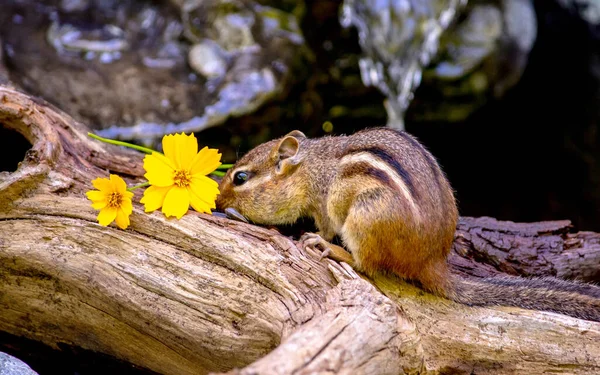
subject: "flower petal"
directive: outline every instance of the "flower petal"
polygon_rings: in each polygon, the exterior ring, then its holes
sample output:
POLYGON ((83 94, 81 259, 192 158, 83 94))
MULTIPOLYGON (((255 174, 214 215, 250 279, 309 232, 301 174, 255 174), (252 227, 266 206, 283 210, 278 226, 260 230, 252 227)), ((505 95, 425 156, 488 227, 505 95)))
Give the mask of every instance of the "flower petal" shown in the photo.
POLYGON ((190 204, 194 210, 200 213, 205 213, 210 214, 212 213, 211 208, 210 206, 196 196, 192 194, 190 194, 190 204))
POLYGON ((145 205, 145 212, 151 212, 163 206, 163 204, 165 197, 168 192, 172 187, 170 186, 166 187, 162 187, 150 186, 145 190, 142 198, 139 202, 145 205))
POLYGON ((156 153, 144 157, 144 168, 147 173, 143 176, 148 180, 151 185, 162 187, 170 186, 174 184, 173 178, 174 172, 173 163, 163 155, 156 153))
POLYGON ((100 210, 107 206, 108 202, 108 200, 105 193, 101 191, 96 190, 92 190, 85 193, 88 199, 92 201, 92 205, 90 206, 96 210, 100 210))
POLYGON ((118 227, 122 229, 126 229, 129 225, 130 223, 129 214, 128 214, 121 209, 118 209, 116 215, 115 221, 118 227))
POLYGON ((190 203, 195 210, 199 212, 211 213, 210 209, 216 208, 215 201, 218 194, 219 194, 218 185, 214 180, 204 176, 198 176, 193 178, 188 190, 190 195, 190 203))
POLYGON ((214 199, 211 204, 205 201, 206 197, 201 197, 197 195, 190 191, 190 203, 194 210, 198 212, 203 212, 209 214, 211 214, 211 208, 214 209, 215 207, 214 199))
POLYGON ((131 199, 128 199, 124 197, 122 200, 122 201, 120 209, 121 210, 127 215, 131 215, 132 211, 132 204, 131 199))
POLYGON ((172 134, 163 136, 162 143, 164 155, 167 158, 172 162, 172 169, 179 169, 180 167, 179 163, 177 159, 177 152, 176 135, 172 134))
POLYGON ((212 192, 218 194, 219 192, 218 187, 218 183, 212 179, 206 176, 200 175, 196 175, 191 177, 190 188, 195 191, 198 195, 202 196, 206 192, 212 192))
POLYGON ((92 203, 92 208, 96 210, 101 210, 105 207, 107 206, 107 201, 103 200, 105 201, 97 201, 92 203))
POLYGON ((117 213, 117 209, 113 207, 107 207, 103 209, 102 209, 99 214, 97 218, 98 221, 100 225, 105 226, 109 225, 113 220, 115 220, 117 213))
POLYGON ((189 170, 192 164, 194 158, 197 154, 198 150, 198 143, 193 132, 188 136, 182 133, 179 137, 177 144, 177 148, 178 158, 180 165, 181 169, 185 170, 189 170))
POLYGON ((189 202, 190 198, 187 189, 175 186, 173 186, 166 195, 163 204, 162 211, 167 217, 171 216, 175 216, 179 219, 188 211, 189 207, 189 202))
POLYGON ((85 193, 88 199, 94 202, 102 201, 106 201, 107 200, 106 193, 96 190, 92 190, 85 193))
POLYGON ((112 191, 118 191, 116 192, 122 193, 127 190, 127 186, 125 182, 121 177, 117 175, 111 174, 110 176, 110 180, 113 185, 114 190, 112 191))
POLYGON ((192 161, 190 169, 190 173, 193 175, 206 175, 213 171, 220 165, 221 154, 219 153, 217 149, 210 149, 207 147, 205 147, 196 154, 192 161))
POLYGON ((106 178, 97 178, 93 180, 92 179, 92 183, 95 188, 101 191, 105 192, 110 191, 111 187, 110 180, 106 178))

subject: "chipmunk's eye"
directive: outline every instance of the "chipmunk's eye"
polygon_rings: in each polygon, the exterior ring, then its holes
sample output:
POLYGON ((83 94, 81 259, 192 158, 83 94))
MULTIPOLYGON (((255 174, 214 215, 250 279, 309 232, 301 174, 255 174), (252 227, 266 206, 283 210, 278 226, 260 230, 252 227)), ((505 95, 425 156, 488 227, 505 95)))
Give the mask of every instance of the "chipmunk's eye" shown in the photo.
POLYGON ((250 175, 246 172, 245 172, 239 171, 241 172, 236 172, 233 178, 233 181, 234 185, 238 186, 243 184, 248 180, 249 176, 250 175))

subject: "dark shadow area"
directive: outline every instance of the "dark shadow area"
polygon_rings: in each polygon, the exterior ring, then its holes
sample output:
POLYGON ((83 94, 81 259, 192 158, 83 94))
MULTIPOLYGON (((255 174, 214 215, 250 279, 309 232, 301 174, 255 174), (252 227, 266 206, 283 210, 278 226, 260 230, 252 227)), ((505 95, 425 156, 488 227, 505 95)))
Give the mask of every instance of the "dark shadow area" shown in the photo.
POLYGON ((598 127, 600 90, 597 64, 600 51, 589 26, 576 15, 570 13, 553 2, 534 1, 538 17, 538 37, 529 58, 529 63, 520 82, 500 100, 490 102, 465 122, 460 124, 407 124, 407 129, 425 143, 442 164, 457 193, 461 214, 471 216, 489 216, 510 221, 571 220, 578 230, 600 231, 600 180, 598 127))
POLYGON ((40 375, 78 375, 82 374, 91 375, 119 374, 126 375, 152 375, 157 373, 141 368, 107 355, 75 347, 65 344, 59 345, 60 350, 56 350, 39 342, 16 336, 0 331, 0 350, 21 360, 27 364, 40 375))
POLYGON ((0 159, 0 172, 6 171, 7 172, 13 172, 17 170, 19 164, 25 157, 25 153, 31 148, 31 144, 18 132, 8 129, 0 122, 0 149, 2 153, 2 157, 0 159))

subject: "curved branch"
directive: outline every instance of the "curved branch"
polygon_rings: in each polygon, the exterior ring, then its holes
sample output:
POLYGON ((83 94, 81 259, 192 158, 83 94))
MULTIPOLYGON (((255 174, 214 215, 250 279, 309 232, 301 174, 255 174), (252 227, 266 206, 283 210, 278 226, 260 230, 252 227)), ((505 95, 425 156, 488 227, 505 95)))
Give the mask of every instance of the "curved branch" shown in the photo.
MULTIPOLYGON (((0 330, 57 346, 60 342, 102 352, 164 374, 204 374, 213 371, 253 372, 304 373, 415 373, 424 369, 431 372, 541 373, 568 369, 573 373, 600 372, 600 324, 553 314, 509 308, 470 308, 431 296, 397 279, 380 276, 369 280, 330 260, 318 261, 318 256, 299 249, 296 242, 272 230, 193 212, 179 220, 167 219, 159 212, 147 215, 136 202, 128 230, 98 226, 95 214, 84 194, 93 178, 108 175, 108 171, 119 173, 131 184, 138 183, 143 173, 140 153, 88 139, 85 128, 57 109, 9 88, 0 87, 0 123, 23 134, 33 145, 16 172, 0 174, 0 330)), ((521 242, 502 251, 503 238, 529 238, 535 246, 535 239, 554 235, 573 248, 573 237, 583 245, 577 249, 592 257, 598 254, 594 235, 547 231, 513 237, 506 229, 495 229, 498 235, 490 237, 491 224, 463 217, 457 243, 472 250, 485 249, 496 257, 495 265, 502 269, 513 261, 521 242)), ((476 275, 499 271, 473 262, 474 252, 463 252, 459 246, 452 259, 462 259, 462 271, 476 275)))
POLYGON ((451 263, 459 269, 473 270, 483 263, 491 266, 484 269, 478 276, 488 276, 492 274, 502 272, 514 275, 529 276, 553 276, 565 279, 576 279, 589 282, 600 282, 600 234, 589 232, 572 233, 572 225, 568 220, 528 223, 516 223, 508 221, 500 221, 487 217, 475 218, 461 217, 455 237, 454 251, 462 258, 455 256, 451 257, 451 263), (471 263, 465 260, 470 257, 471 263))
POLYGON ((352 272, 355 279, 342 281, 337 287, 329 291, 324 305, 325 313, 300 327, 278 347, 269 354, 243 369, 231 371, 227 374, 249 375, 254 374, 311 374, 320 373, 375 374, 398 374, 401 368, 405 373, 421 373, 424 367, 424 354, 416 327, 396 306, 391 300, 381 294, 369 283, 359 278, 352 272))

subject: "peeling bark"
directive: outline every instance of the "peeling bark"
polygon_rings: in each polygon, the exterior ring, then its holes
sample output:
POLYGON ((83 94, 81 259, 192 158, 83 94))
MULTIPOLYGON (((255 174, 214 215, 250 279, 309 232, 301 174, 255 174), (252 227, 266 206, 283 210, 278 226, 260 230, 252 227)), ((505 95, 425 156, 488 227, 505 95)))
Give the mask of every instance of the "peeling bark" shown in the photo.
MULTIPOLYGON (((272 230, 191 211, 180 220, 167 219, 159 212, 148 214, 136 203, 128 230, 97 225, 96 214, 83 193, 91 188, 91 179, 118 172, 130 184, 142 182, 142 154, 87 138, 85 127, 52 106, 6 87, 0 87, 0 124, 24 135, 33 144, 15 173, 0 172, 0 330, 58 347, 59 342, 101 352, 163 374, 204 374, 212 372, 235 374, 386 374, 413 373, 500 374, 556 372, 582 374, 600 372, 600 324, 550 313, 510 308, 471 308, 433 296, 392 277, 379 276, 369 279, 340 264, 300 249, 295 241, 272 230)), ((573 233, 568 221, 521 224, 485 218, 462 218, 456 236, 455 249, 450 260, 455 270, 471 277, 483 277, 503 272, 519 275, 548 275, 598 281, 599 234, 585 232, 573 233)))
MULTIPOLYGON (((565 279, 576 279, 589 282, 600 282, 600 234, 591 232, 583 232, 571 233, 572 226, 569 220, 529 223, 502 222, 489 217, 473 218, 462 217, 459 223, 454 246, 454 250, 461 255, 494 266, 497 270, 508 274, 526 276, 553 276, 565 279)), ((450 263, 460 267, 462 260, 453 257, 450 263)))

